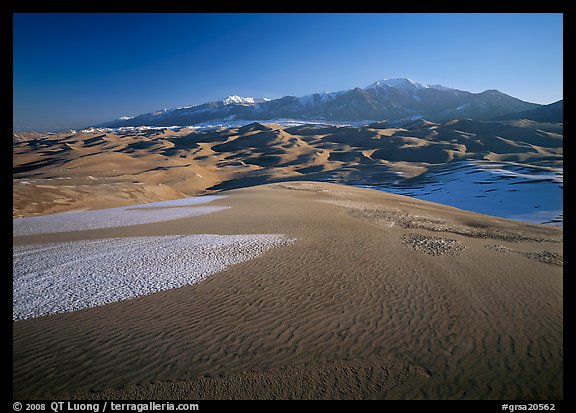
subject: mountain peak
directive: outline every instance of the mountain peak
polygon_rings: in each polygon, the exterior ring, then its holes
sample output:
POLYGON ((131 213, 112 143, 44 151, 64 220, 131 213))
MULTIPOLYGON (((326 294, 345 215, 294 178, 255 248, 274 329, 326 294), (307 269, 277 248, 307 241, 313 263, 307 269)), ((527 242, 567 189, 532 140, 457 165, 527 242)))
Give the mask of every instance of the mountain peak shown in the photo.
POLYGON ((428 86, 412 80, 407 78, 391 78, 377 81, 365 88, 366 89, 372 89, 378 87, 382 87, 386 86, 398 89, 406 90, 410 91, 429 88, 428 86))
POLYGON ((248 98, 244 98, 237 95, 231 95, 226 98, 222 100, 222 101, 224 105, 239 104, 254 104, 254 99, 249 97, 248 98))
POLYGON ((271 100, 267 98, 241 97, 237 95, 232 95, 222 100, 222 101, 224 105, 229 105, 233 104, 242 105, 253 105, 259 103, 265 102, 271 100))

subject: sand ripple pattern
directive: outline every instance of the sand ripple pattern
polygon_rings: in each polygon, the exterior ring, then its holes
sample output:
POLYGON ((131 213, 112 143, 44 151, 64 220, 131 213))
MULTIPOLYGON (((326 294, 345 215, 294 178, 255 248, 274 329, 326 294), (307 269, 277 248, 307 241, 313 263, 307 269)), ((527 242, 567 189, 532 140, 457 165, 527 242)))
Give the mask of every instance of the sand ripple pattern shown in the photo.
POLYGON ((195 283, 230 266, 254 258, 272 247, 290 243, 290 239, 280 235, 221 235, 199 234, 188 236, 164 236, 92 240, 35 245, 15 246, 13 252, 13 319, 17 320, 85 309, 195 283))
POLYGON ((135 206, 113 208, 93 211, 75 212, 13 219, 13 236, 24 236, 38 234, 121 227, 151 223, 207 214, 230 208, 225 206, 208 206, 196 207, 195 205, 211 202, 226 197, 222 196, 202 196, 204 197, 184 198, 175 200, 144 204, 135 206))
POLYGON ((414 366, 398 357, 371 356, 344 360, 298 364, 258 371, 242 371, 237 373, 221 375, 214 377, 202 376, 192 380, 175 380, 127 386, 119 389, 108 389, 101 391, 78 392, 71 394, 60 394, 54 399, 125 400, 144 400, 152 394, 161 399, 176 400, 184 398, 190 400, 347 400, 380 399, 383 392, 398 386, 405 380, 410 379, 418 383, 424 382, 430 378, 430 372, 423 368, 414 366))

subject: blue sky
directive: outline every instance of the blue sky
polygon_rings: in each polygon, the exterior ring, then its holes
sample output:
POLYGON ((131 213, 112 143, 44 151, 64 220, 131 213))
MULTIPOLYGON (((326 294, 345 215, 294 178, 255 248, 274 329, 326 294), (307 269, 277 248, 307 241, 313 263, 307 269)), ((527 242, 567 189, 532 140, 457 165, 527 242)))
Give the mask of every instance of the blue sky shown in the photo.
POLYGON ((229 95, 276 98, 286 95, 298 96, 323 91, 334 91, 366 86, 379 79, 405 77, 427 84, 439 84, 473 92, 495 89, 527 101, 546 104, 563 98, 563 14, 393 14, 14 14, 13 113, 14 128, 49 129, 78 128, 124 116, 222 99, 229 95))

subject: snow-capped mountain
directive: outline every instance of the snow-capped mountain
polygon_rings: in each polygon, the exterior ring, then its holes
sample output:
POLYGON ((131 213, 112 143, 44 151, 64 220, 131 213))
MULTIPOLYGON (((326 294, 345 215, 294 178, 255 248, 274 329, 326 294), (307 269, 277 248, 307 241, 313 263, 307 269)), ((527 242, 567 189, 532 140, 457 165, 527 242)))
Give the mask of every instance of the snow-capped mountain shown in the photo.
POLYGON ((473 93, 438 85, 425 85, 409 79, 400 78, 380 80, 364 88, 356 88, 342 91, 317 93, 300 97, 288 96, 276 99, 230 96, 222 100, 172 109, 166 109, 133 117, 124 116, 119 119, 94 126, 102 127, 194 125, 203 122, 228 119, 247 120, 267 120, 280 118, 325 120, 331 121, 388 120, 397 120, 422 117, 434 121, 440 121, 457 118, 467 118, 479 120, 487 120, 519 112, 535 109, 543 105, 526 102, 495 90, 489 90, 479 93, 473 93))
POLYGON ((386 86, 407 91, 412 92, 423 89, 429 89, 429 88, 447 91, 457 90, 455 89, 446 87, 442 85, 425 85, 407 78, 393 78, 389 79, 386 79, 375 82, 365 88, 365 90, 372 89, 381 88, 386 86))
POLYGON ((260 98, 246 97, 246 98, 235 95, 231 95, 226 98, 222 101, 225 105, 230 105, 234 104, 241 105, 254 105, 258 103, 262 103, 271 100, 267 98, 260 98))
POLYGON ((386 86, 390 87, 404 90, 409 91, 413 91, 421 89, 429 88, 429 86, 414 81, 410 79, 404 78, 394 78, 392 79, 386 79, 375 82, 365 88, 365 90, 377 88, 386 86))

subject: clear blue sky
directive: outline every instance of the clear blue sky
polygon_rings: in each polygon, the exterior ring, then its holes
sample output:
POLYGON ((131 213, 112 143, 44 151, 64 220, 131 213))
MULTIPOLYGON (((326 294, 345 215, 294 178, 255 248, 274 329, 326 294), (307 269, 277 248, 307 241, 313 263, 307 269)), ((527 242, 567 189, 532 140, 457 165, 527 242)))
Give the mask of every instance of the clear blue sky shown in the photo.
POLYGON ((563 14, 394 14, 14 14, 14 70, 13 119, 15 128, 49 129, 82 127, 128 115, 132 116, 151 111, 222 99, 229 95, 276 98, 286 95, 298 96, 323 91, 334 91, 366 86, 379 79, 405 77, 427 84, 439 84, 473 92, 495 89, 527 101, 546 104, 563 98, 563 14))

